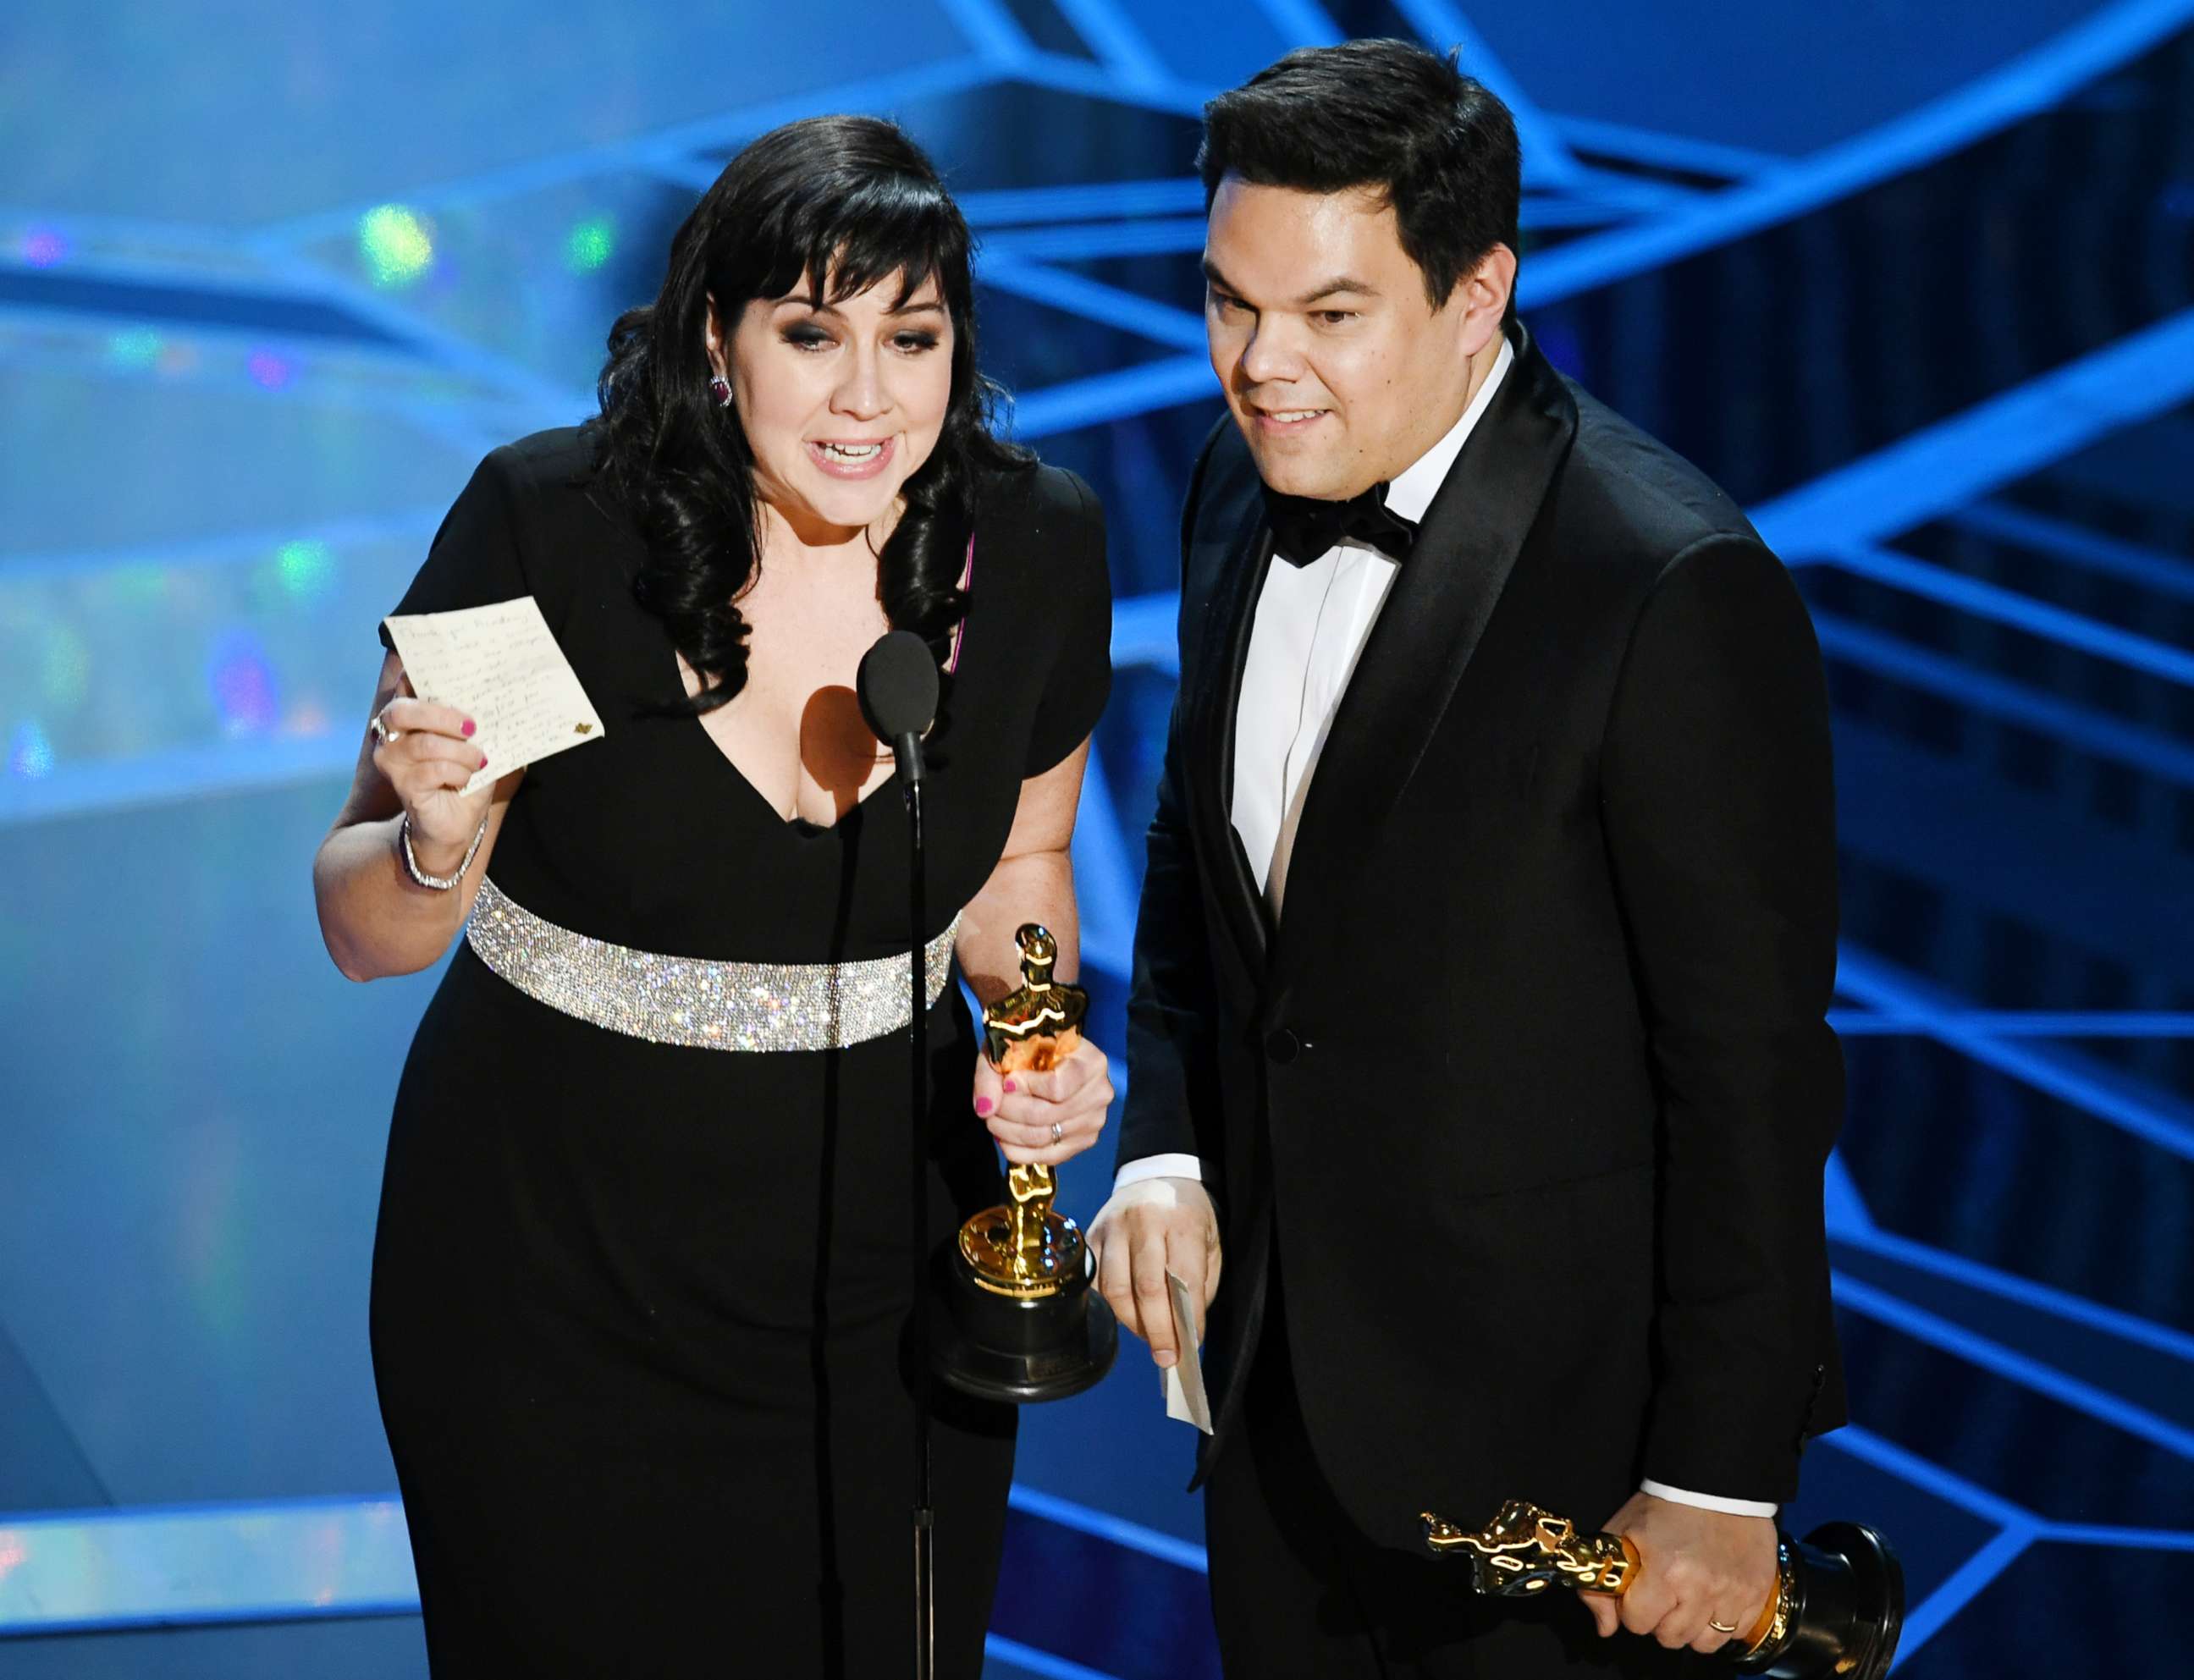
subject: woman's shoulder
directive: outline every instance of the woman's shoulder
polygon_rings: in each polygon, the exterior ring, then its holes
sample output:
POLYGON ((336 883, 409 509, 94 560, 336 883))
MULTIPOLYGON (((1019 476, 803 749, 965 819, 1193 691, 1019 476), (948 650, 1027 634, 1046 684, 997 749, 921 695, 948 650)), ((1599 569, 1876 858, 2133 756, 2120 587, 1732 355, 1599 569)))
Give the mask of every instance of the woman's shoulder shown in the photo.
POLYGON ((636 527, 598 477, 592 444, 582 427, 570 427, 538 432, 497 446, 481 460, 445 517, 434 548, 444 570, 452 574, 442 593, 501 599, 513 593, 533 593, 548 607, 571 600, 605 565, 613 563, 629 576, 645 559, 645 547, 636 527))
POLYGON ((974 537, 976 599, 985 599, 986 588, 1003 584, 1007 597, 1056 618, 1061 602, 1077 603, 1073 619, 1109 617, 1111 589, 1103 508, 1094 491, 1077 473, 1054 465, 1035 465, 994 476, 978 505, 974 537))
POLYGON ((1018 634, 999 639, 1014 648, 1018 668, 1039 686, 1026 701, 1031 731, 1022 776, 1033 777, 1051 770, 1088 737, 1103 710, 1111 685, 1111 604, 1102 509, 1095 495, 1077 474, 1054 465, 1025 467, 1006 490, 996 516, 986 519, 979 510, 970 625, 991 607, 1002 608, 1003 617, 990 622, 1018 628, 1018 634), (985 569, 985 546, 996 563, 985 569))
POLYGON ((1061 467, 1037 463, 1014 467, 993 469, 985 473, 977 503, 977 529, 979 538, 1004 525, 1016 536, 1084 533, 1101 538, 1104 515, 1096 495, 1079 475, 1061 467))
POLYGON ((507 490, 541 500, 584 493, 595 476, 596 454, 583 427, 570 426, 537 432, 501 445, 491 451, 481 463, 480 473, 497 478, 507 490))
POLYGON ((612 536, 638 540, 637 530, 620 500, 612 496, 600 473, 598 452, 586 427, 571 426, 537 432, 497 447, 480 462, 467 496, 485 493, 498 501, 520 542, 533 552, 574 547, 591 552, 612 536))

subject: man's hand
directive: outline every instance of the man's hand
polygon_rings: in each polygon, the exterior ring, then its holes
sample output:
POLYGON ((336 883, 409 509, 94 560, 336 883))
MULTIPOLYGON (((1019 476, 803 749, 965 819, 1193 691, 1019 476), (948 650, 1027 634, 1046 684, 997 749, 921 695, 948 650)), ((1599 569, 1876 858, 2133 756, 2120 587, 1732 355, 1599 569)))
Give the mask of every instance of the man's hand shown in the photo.
POLYGON ((1203 1313, 1218 1286, 1221 1261, 1215 1211, 1202 1184, 1183 1178, 1154 1178, 1134 1183, 1116 1192, 1092 1221, 1087 1237, 1096 1259, 1099 1287, 1122 1325, 1146 1339, 1158 1368, 1173 1367, 1179 1356, 1166 1276, 1169 1270, 1183 1281, 1198 1303, 1197 1337, 1203 1336, 1203 1313))
POLYGON ((1778 1585, 1777 1528, 1770 1519, 1727 1514, 1672 1501, 1640 1492, 1605 1525, 1608 1532, 1629 1536, 1639 1550, 1642 1565, 1633 1585, 1619 1599, 1595 1594, 1582 1594, 1604 1637, 1621 1629, 1653 1636, 1665 1647, 1710 1653, 1751 1630, 1778 1585), (1712 1620, 1737 1631, 1733 1635, 1708 1626, 1712 1620))

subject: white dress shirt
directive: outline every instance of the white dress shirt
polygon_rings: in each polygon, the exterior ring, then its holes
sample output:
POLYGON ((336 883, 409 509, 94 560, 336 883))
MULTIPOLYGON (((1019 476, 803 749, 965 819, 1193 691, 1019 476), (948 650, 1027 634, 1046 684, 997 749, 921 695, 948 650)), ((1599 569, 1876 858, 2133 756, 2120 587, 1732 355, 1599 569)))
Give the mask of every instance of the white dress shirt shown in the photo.
MULTIPOLYGON (((1231 815, 1259 888, 1277 920, 1284 902, 1287 868, 1313 770, 1358 657, 1399 567, 1378 548, 1346 539, 1313 562, 1298 567, 1276 556, 1270 563, 1257 604, 1237 710, 1231 815)), ((1513 364, 1513 350, 1505 338, 1493 369, 1453 428, 1388 485, 1387 507, 1414 524, 1421 519, 1513 364)), ((1200 1161, 1191 1154, 1149 1156, 1119 1169, 1115 1189, 1152 1177, 1202 1178, 1200 1161)))
MULTIPOLYGON (((1283 915, 1289 864, 1312 777, 1342 695, 1400 566, 1376 548, 1346 538, 1316 560, 1299 567, 1277 557, 1269 565, 1256 607, 1237 710, 1231 820, 1275 922, 1283 915)), ((1453 428, 1387 486, 1387 507, 1403 519, 1419 523, 1513 364, 1513 350, 1505 337, 1494 367, 1453 428)), ((1119 1169, 1114 1190, 1154 1177, 1202 1178, 1200 1158, 1192 1154, 1167 1154, 1144 1158, 1119 1169)), ((1643 1491, 1672 1500, 1741 1515, 1774 1516, 1776 1505, 1688 1493, 1646 1481, 1643 1491)))

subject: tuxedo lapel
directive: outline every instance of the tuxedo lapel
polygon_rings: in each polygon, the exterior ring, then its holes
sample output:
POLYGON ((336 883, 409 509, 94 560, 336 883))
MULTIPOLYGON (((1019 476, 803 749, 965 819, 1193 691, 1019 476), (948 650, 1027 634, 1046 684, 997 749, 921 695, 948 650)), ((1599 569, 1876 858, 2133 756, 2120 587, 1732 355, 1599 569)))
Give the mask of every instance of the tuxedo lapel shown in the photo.
POLYGON ((1189 724, 1192 823, 1202 874, 1250 972, 1263 972, 1270 938, 1269 915, 1232 824, 1231 813, 1237 724, 1241 685, 1263 580, 1271 559, 1271 542, 1254 473, 1249 474, 1250 492, 1237 509, 1219 509, 1212 524, 1220 553, 1195 558, 1208 564, 1192 566, 1192 576, 1215 576, 1215 594, 1206 614, 1189 724))
POLYGON ((1337 709, 1313 772, 1289 866, 1286 907, 1277 960, 1284 976, 1318 948, 1328 922, 1345 904, 1354 870, 1407 787, 1467 668, 1577 428, 1576 404, 1553 369, 1519 327, 1512 368, 1427 510, 1412 555, 1396 576, 1337 709))

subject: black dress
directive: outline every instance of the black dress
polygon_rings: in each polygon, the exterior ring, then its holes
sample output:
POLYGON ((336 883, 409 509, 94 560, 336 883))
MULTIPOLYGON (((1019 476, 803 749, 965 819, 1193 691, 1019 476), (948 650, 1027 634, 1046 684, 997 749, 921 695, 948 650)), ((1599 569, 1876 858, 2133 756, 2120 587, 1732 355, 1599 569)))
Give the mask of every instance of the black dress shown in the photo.
MULTIPOLYGON (((395 1104, 374 1264, 371 1322, 376 1384, 406 1507, 435 1674, 899 1676, 910 1669, 912 1409, 901 1347, 910 1309, 905 1032, 836 1050, 730 1050, 652 1041, 561 1012, 506 980, 462 940, 415 1037, 395 1104)), ((632 597, 640 539, 589 478, 577 434, 562 430, 495 450, 455 505, 399 611, 442 611, 533 594, 604 721, 605 737, 530 769, 500 830, 488 877, 510 902, 559 928, 638 950, 720 961, 813 965, 906 955, 906 815, 894 780, 830 828, 781 820, 692 720, 653 714, 684 692, 671 639, 632 597)), ((1023 778, 1055 765, 1090 732, 1109 688, 1109 600, 1100 512, 1072 475, 1042 468, 990 481, 979 501, 969 614, 924 796, 932 936, 980 889, 1003 850, 1023 778)), ((978 1676, 1004 1525, 1015 1418, 940 1391, 934 1438, 940 1674, 978 1676)), ((997 1161, 968 1096, 977 1036, 956 985, 926 1016, 932 1068, 931 1229, 938 1241, 1000 1193, 997 1161)))

